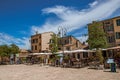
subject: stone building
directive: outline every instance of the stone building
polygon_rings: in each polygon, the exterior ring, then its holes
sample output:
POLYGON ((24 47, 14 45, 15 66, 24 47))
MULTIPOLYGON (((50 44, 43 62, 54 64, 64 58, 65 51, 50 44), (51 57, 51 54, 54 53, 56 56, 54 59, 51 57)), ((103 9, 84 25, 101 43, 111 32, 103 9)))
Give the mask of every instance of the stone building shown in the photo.
POLYGON ((24 58, 28 57, 28 56, 31 52, 31 51, 24 49, 20 49, 19 56, 19 58, 24 58))
POLYGON ((49 42, 52 36, 51 35, 55 33, 51 32, 46 32, 44 33, 38 34, 31 36, 31 49, 33 53, 46 52, 50 52, 50 49, 49 42))
POLYGON ((72 36, 68 36, 60 38, 59 45, 58 51, 59 50, 74 50, 81 49, 85 48, 85 45, 80 42, 79 40, 72 36))
MULTIPOLYGON (((102 26, 97 26, 100 27, 104 30, 104 31, 106 34, 106 36, 109 47, 113 47, 118 46, 120 45, 120 16, 119 16, 117 17, 116 17, 109 19, 101 21, 97 21, 99 23, 102 23, 102 26)), ((92 23, 88 24, 88 31, 90 34, 90 29, 92 28, 90 28, 92 24, 94 24, 94 22, 97 22, 95 21, 92 22, 92 23)), ((90 35, 89 34, 89 36, 90 36, 90 35)))

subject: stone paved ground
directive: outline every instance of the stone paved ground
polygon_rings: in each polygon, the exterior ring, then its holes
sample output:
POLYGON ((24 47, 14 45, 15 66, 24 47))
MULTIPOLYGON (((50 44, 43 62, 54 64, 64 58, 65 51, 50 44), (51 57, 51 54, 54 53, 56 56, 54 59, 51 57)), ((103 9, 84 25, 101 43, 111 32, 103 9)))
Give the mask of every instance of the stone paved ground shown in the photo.
POLYGON ((120 80, 120 70, 117 70, 117 73, 107 72, 103 72, 103 70, 96 70, 85 68, 75 69, 71 68, 67 68, 53 67, 44 66, 42 67, 38 65, 0 65, 0 80, 120 80))

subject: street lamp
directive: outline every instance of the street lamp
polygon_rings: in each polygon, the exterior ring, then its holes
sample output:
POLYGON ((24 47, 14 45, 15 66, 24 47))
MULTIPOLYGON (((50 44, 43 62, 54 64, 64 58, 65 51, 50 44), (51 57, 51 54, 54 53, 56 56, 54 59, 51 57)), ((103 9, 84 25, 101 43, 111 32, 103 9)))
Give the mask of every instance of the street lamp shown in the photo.
POLYGON ((67 29, 64 27, 60 26, 58 29, 58 35, 62 40, 61 45, 62 43, 63 55, 64 53, 64 44, 63 37, 66 37, 67 29))
POLYGON ((61 37, 65 37, 67 32, 67 29, 64 27, 60 26, 58 29, 58 35, 61 37))

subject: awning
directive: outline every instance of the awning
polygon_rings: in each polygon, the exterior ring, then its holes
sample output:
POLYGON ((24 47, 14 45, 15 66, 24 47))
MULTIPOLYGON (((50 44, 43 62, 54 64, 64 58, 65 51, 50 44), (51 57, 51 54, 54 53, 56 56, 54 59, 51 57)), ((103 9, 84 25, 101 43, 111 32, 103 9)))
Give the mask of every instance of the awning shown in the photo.
POLYGON ((28 55, 51 55, 53 53, 31 53, 28 55))
POLYGON ((71 53, 84 52, 96 52, 92 50, 88 50, 78 49, 80 50, 76 50, 66 51, 61 51, 56 53, 71 53))

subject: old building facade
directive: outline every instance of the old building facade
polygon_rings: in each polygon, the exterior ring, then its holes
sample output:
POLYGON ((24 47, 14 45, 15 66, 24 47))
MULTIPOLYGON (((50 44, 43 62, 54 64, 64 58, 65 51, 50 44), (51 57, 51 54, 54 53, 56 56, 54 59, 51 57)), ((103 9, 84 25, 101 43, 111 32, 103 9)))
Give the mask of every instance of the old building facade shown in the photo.
POLYGON ((72 36, 68 36, 60 38, 59 42, 59 46, 58 50, 74 50, 81 49, 86 46, 82 44, 79 40, 72 36))
MULTIPOLYGON (((101 21, 99 21, 97 22, 102 23, 102 26, 98 26, 101 27, 103 29, 106 34, 106 36, 109 48, 110 47, 119 46, 120 44, 120 16, 116 17, 109 19, 101 21)), ((90 29, 91 26, 90 25, 94 24, 94 22, 90 24, 88 24, 88 32, 89 32, 91 28, 90 29)), ((90 36, 90 35, 89 34, 89 36, 90 36)))
POLYGON ((49 42, 52 36, 51 35, 55 33, 51 32, 43 32, 45 33, 38 34, 31 36, 31 48, 32 52, 36 53, 43 52, 49 52, 50 50, 49 46, 49 42))

